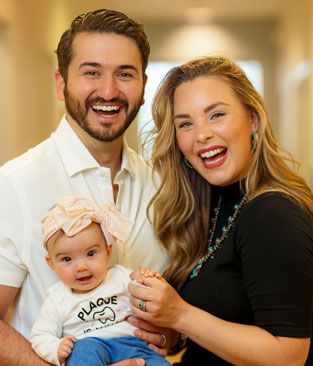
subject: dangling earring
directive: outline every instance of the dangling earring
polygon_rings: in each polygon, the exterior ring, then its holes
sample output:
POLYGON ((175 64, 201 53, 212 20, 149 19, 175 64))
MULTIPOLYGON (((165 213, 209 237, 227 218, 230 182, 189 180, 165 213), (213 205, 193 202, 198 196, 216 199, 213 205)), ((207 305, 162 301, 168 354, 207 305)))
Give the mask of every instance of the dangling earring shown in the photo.
POLYGON ((190 162, 188 161, 186 157, 184 157, 184 164, 190 169, 194 169, 190 162))
POLYGON ((256 131, 253 131, 252 136, 252 151, 255 151, 257 147, 258 141, 258 135, 256 131))

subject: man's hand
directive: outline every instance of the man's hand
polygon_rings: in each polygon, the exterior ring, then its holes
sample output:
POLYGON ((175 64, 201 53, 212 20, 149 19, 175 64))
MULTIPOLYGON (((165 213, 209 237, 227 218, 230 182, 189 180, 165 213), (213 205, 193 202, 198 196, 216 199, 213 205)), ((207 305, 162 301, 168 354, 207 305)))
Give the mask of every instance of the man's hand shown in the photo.
POLYGON ((170 329, 158 327, 144 320, 131 315, 126 319, 129 323, 138 328, 134 331, 134 335, 139 338, 147 342, 149 347, 164 357, 168 354, 168 350, 172 347, 177 344, 178 338, 178 333, 170 329))
POLYGON ((112 366, 143 366, 145 365, 145 361, 142 359, 129 359, 113 364, 109 365, 112 366))

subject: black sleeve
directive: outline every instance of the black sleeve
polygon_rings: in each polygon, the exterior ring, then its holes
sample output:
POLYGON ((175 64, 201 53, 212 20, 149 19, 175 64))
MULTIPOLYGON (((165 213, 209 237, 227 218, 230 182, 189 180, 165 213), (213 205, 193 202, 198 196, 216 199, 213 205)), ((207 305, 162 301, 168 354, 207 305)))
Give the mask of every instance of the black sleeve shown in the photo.
POLYGON ((276 336, 305 337, 311 337, 312 333, 313 265, 313 224, 311 218, 293 201, 281 194, 273 193, 261 195, 250 201, 242 211, 238 225, 239 229, 237 233, 238 254, 242 262, 243 278, 246 290, 251 303, 256 325, 260 326, 276 336))

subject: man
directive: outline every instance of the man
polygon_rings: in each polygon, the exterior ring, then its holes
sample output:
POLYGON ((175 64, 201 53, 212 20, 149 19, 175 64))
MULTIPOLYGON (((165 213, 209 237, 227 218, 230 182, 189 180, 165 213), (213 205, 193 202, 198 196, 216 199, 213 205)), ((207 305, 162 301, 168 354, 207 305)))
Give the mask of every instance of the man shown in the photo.
MULTIPOLYGON (((72 195, 84 196, 98 204, 105 202, 114 202, 124 215, 135 223, 127 244, 117 243, 113 248, 112 263, 119 263, 131 268, 137 268, 140 264, 162 272, 168 264, 168 256, 155 240, 152 227, 146 216, 147 205, 154 193, 157 185, 151 171, 140 157, 127 147, 123 135, 143 103, 143 95, 146 78, 145 74, 150 48, 142 26, 122 13, 108 10, 98 10, 77 17, 61 38, 57 49, 58 67, 55 76, 58 99, 65 102, 66 114, 55 133, 48 139, 19 157, 5 164, 0 170, 0 317, 4 318, 10 305, 16 300, 16 308, 13 324, 16 331, 4 322, 0 321, 0 366, 47 365, 31 351, 27 338, 47 288, 55 282, 56 278, 45 263, 39 221, 56 200, 63 196, 72 195)), ((134 360, 119 365, 136 365, 134 360)))

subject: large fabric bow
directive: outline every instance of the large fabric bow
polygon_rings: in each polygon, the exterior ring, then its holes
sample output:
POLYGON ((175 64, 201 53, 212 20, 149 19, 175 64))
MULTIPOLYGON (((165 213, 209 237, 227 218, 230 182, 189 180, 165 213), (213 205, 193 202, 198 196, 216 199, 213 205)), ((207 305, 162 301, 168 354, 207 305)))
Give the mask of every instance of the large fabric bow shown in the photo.
POLYGON ((108 245, 112 244, 115 237, 125 243, 133 226, 133 223, 123 216, 116 208, 113 204, 109 203, 99 207, 95 205, 87 199, 73 196, 74 197, 65 197, 57 201, 56 205, 45 215, 41 221, 42 223, 42 229, 45 245, 50 237, 55 233, 61 229, 68 236, 73 236, 81 231, 92 223, 92 222, 99 223, 103 232, 105 238, 108 245))

